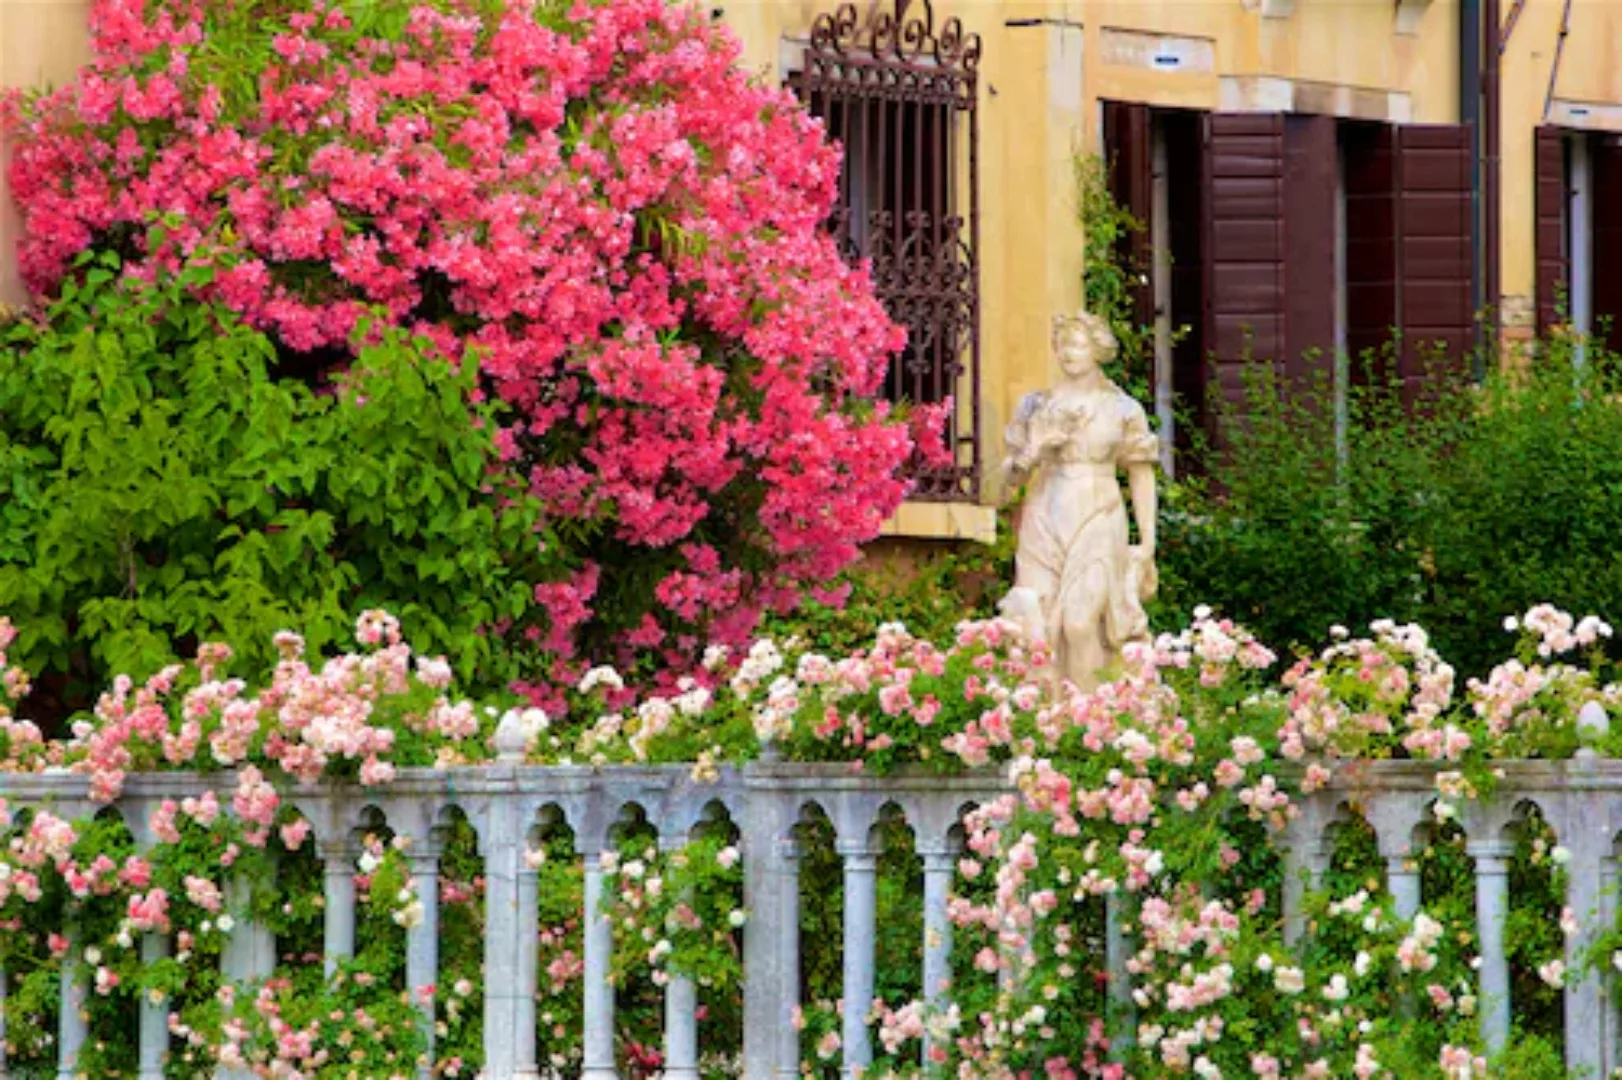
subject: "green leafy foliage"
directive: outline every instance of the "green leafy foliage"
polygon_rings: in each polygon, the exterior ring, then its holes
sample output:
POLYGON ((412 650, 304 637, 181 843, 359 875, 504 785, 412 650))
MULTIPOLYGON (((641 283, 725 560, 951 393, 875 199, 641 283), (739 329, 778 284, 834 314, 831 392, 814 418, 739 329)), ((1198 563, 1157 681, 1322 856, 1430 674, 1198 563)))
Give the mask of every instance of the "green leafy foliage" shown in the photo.
POLYGON ((1622 564, 1614 556, 1614 537, 1622 527, 1622 408, 1603 364, 1576 374, 1562 350, 1551 347, 1539 369, 1492 376, 1480 387, 1457 387, 1416 408, 1404 406, 1394 388, 1372 379, 1348 390, 1344 440, 1337 456, 1333 403, 1327 385, 1283 387, 1265 371, 1255 374, 1241 422, 1231 423, 1224 451, 1210 459, 1205 476, 1178 484, 1165 502, 1158 555, 1162 585, 1156 625, 1176 626, 1195 603, 1207 603, 1252 627, 1265 640, 1288 646, 1317 641, 1334 625, 1359 626, 1379 616, 1421 622, 1466 674, 1482 674, 1497 650, 1499 621, 1542 602, 1616 619, 1622 590, 1622 564))
POLYGON ((0 608, 27 627, 15 655, 40 676, 31 711, 42 718, 70 713, 116 673, 146 674, 216 637, 239 643, 244 668, 257 673, 271 660, 271 636, 281 627, 302 626, 316 649, 346 632, 351 612, 362 606, 386 607, 408 618, 419 649, 448 653, 462 678, 489 687, 514 674, 490 629, 519 614, 553 560, 532 501, 495 477, 494 410, 469 404, 475 375, 433 358, 402 332, 378 328, 332 394, 278 373, 273 342, 225 312, 191 299, 197 270, 151 286, 121 275, 115 258, 83 259, 79 277, 40 318, 11 324, 0 343, 0 577, 0 608))

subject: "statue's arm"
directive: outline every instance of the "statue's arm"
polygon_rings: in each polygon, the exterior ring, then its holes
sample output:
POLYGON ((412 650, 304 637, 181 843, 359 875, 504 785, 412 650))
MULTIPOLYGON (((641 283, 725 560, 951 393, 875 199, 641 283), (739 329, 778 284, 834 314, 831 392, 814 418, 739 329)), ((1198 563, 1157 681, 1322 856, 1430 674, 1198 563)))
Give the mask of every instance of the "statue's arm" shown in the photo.
POLYGON ((1036 448, 1031 446, 1030 427, 1031 419, 1043 397, 1039 392, 1027 395, 1021 400, 1005 433, 1005 456, 1003 464, 1003 473, 1006 486, 1011 489, 1024 484, 1029 478, 1036 464, 1036 448))
POLYGON ((1145 462, 1131 464, 1127 469, 1130 494, 1141 547, 1146 555, 1152 558, 1156 548, 1156 527, 1158 508, 1158 499, 1154 465, 1145 462))

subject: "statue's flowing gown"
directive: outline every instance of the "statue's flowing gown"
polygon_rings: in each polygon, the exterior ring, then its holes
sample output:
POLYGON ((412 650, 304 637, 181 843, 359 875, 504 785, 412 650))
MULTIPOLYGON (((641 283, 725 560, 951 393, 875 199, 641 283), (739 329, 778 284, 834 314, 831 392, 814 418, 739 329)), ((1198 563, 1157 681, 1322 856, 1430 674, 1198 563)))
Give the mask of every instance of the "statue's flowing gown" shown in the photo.
POLYGON ((1132 574, 1127 513, 1118 473, 1131 465, 1155 463, 1159 447, 1140 404, 1112 385, 1081 397, 1059 399, 1048 393, 1032 394, 1022 401, 1006 438, 1011 455, 1049 441, 1054 434, 1066 435, 1061 444, 1042 453, 1022 512, 1017 544, 1016 587, 1028 588, 1044 599, 1043 623, 1059 671, 1076 678, 1077 672, 1066 647, 1066 626, 1095 625, 1102 649, 1115 654, 1122 645, 1148 637, 1148 620, 1132 574))

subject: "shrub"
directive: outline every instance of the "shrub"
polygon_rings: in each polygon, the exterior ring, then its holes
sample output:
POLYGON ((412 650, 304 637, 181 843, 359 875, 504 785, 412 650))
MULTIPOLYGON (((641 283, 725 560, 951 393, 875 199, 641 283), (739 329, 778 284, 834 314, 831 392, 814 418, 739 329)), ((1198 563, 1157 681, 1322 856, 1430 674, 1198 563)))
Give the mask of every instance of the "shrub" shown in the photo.
POLYGON ((1462 387, 1412 410, 1379 382, 1354 387, 1348 395, 1343 453, 1337 461, 1334 411, 1326 386, 1284 388, 1264 373, 1254 379, 1243 418, 1229 424, 1223 452, 1210 456, 1205 476, 1178 484, 1170 494, 1161 530, 1162 601, 1157 624, 1167 625, 1196 601, 1210 602, 1279 644, 1300 645, 1319 639, 1334 625, 1359 626, 1380 615, 1422 620, 1449 655, 1471 674, 1485 671, 1502 618, 1545 599, 1616 619, 1622 579, 1613 540, 1622 522, 1622 411, 1599 364, 1575 377, 1564 355, 1552 355, 1535 371, 1494 376, 1478 387, 1462 387))
MULTIPOLYGON (((482 388, 518 410, 499 435, 507 463, 545 504, 569 572, 536 587, 537 645, 559 656, 616 656, 623 664, 683 661, 702 641, 745 642, 763 607, 785 609, 848 562, 904 496, 898 468, 914 450, 906 424, 872 399, 901 334, 819 226, 834 198, 837 159, 818 126, 783 91, 760 86, 737 66, 738 45, 696 7, 657 0, 517 0, 501 6, 449 0, 409 6, 319 0, 96 0, 90 63, 70 86, 13 103, 11 184, 22 211, 21 269, 37 296, 57 295, 79 251, 117 249, 145 279, 232 257, 220 274, 190 286, 273 337, 285 363, 318 367, 345 359, 367 311, 432 340, 448 358, 477 357, 482 388), (153 215, 176 215, 179 225, 152 242, 144 232, 153 215)), ((525 684, 543 702, 577 667, 525 684)))
POLYGON ((496 686, 513 671, 482 628, 526 611, 531 584, 549 569, 534 499, 494 479, 496 409, 466 404, 473 376, 427 354, 402 331, 381 330, 330 395, 278 375, 271 341, 221 309, 192 298, 208 277, 200 268, 157 286, 118 276, 115 257, 82 260, 81 274, 39 318, 14 324, 0 346, 0 576, 0 605, 25 627, 16 655, 42 678, 31 706, 37 718, 82 707, 121 670, 148 674, 220 636, 241 643, 246 670, 266 672, 275 658, 273 634, 300 625, 319 648, 345 634, 354 605, 387 605, 407 614, 419 648, 448 653, 464 678, 496 686))

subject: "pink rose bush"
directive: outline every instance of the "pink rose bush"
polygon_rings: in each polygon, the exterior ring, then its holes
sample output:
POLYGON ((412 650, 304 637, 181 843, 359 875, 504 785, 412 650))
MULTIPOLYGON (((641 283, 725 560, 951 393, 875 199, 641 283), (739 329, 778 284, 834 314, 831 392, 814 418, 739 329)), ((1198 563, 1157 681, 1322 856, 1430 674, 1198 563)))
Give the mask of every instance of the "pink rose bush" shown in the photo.
MULTIPOLYGON (((935 645, 886 625, 867 651, 829 658, 792 641, 713 650, 692 680, 639 695, 615 668, 591 668, 568 691, 573 714, 552 716, 525 705, 510 711, 532 763, 683 763, 701 783, 768 748, 781 757, 879 773, 900 769, 1002 775, 1005 793, 967 812, 949 907, 953 960, 948 1005, 908 978, 920 938, 911 841, 900 821, 886 824, 880 848, 880 995, 870 1016, 876 1076, 914 1076, 926 1042, 930 1065, 965 1078, 1384 1077, 1483 1075, 1473 882, 1456 817, 1461 801, 1486 794, 1505 755, 1560 758, 1586 744, 1614 753, 1611 735, 1575 732, 1574 711, 1618 706, 1601 624, 1580 644, 1576 620, 1539 610, 1517 656, 1462 690, 1419 628, 1378 624, 1365 639, 1338 632, 1324 651, 1288 667, 1240 627, 1201 611, 1189 629, 1132 650, 1117 677, 1090 694, 1052 685, 1049 656, 1006 622, 964 623, 953 641, 935 645), (1336 835, 1330 868, 1305 901, 1303 938, 1287 944, 1280 919, 1285 837, 1311 792, 1381 756, 1434 762, 1439 809, 1432 837, 1410 856, 1425 882, 1422 910, 1403 919, 1384 885, 1385 861, 1355 820, 1336 835), (1109 975, 1113 949, 1130 980, 1109 975)), ((43 808, 7 817, 0 857, 0 958, 17 977, 5 1007, 15 1060, 49 1059, 54 974, 71 965, 88 985, 93 1028, 104 1031, 131 1001, 158 995, 185 1064, 315 1076, 359 1067, 364 1075, 411 1075, 421 1030, 414 1009, 433 1001, 442 1073, 478 1072, 484 864, 465 825, 440 856, 442 967, 434 990, 404 985, 400 939, 424 918, 405 837, 368 836, 352 868, 360 907, 359 950, 330 980, 321 975, 322 865, 290 797, 315 780, 387 784, 402 766, 475 766, 489 759, 499 712, 457 699, 440 659, 413 655, 391 615, 368 611, 356 623, 360 651, 318 661, 291 632, 277 637, 283 661, 262 689, 226 677, 222 645, 143 681, 119 678, 67 740, 18 739, 7 769, 79 771, 97 800, 117 800, 132 772, 218 773, 221 783, 154 804, 145 851, 115 818, 69 821, 43 808), (246 911, 275 930, 282 962, 268 982, 222 987, 209 972, 246 911), (141 936, 168 934, 173 957, 143 964, 141 936)), ((736 832, 720 818, 676 851, 633 822, 601 860, 626 1067, 639 1076, 661 1069, 662 988, 678 973, 698 986, 708 1070, 734 1076, 741 1014, 742 854, 736 832)), ((1566 951, 1587 916, 1565 901, 1567 850, 1534 810, 1516 839, 1508 936, 1517 1017, 1532 1033, 1558 1031, 1563 986, 1622 953, 1622 931, 1601 931, 1588 956, 1566 951)), ((582 871, 567 831, 561 827, 532 838, 524 864, 538 876, 539 1044, 549 1068, 578 1068, 582 982, 582 871)), ((829 835, 811 827, 802 840, 802 908, 811 920, 801 945, 810 991, 797 1019, 809 1075, 832 1075, 842 1050, 834 894, 841 869, 829 835)), ((90 1062, 113 1073, 129 1048, 100 1043, 90 1062)), ((1554 1053, 1535 1039, 1518 1050, 1523 1065, 1554 1053)))
POLYGON ((542 502, 569 559, 565 577, 534 583, 534 617, 492 628, 547 658, 523 685, 535 702, 556 709, 583 656, 612 656, 626 669, 681 664, 707 642, 744 646, 763 609, 785 610, 851 560, 905 495, 899 468, 913 453, 939 454, 939 417, 925 409, 908 420, 875 401, 888 357, 903 344, 862 271, 847 267, 821 226, 834 200, 838 161, 822 130, 785 91, 767 88, 740 69, 738 44, 697 7, 660 0, 520 0, 494 7, 444 0, 384 11, 313 0, 282 0, 247 11, 220 0, 97 0, 91 11, 92 59, 70 84, 9 102, 10 182, 24 220, 19 255, 25 280, 41 299, 57 294, 83 251, 116 250, 129 273, 150 279, 211 267, 192 287, 272 336, 289 371, 332 367, 384 324, 409 330, 455 361, 478 364, 482 387, 517 412, 500 436, 502 456, 542 502))

